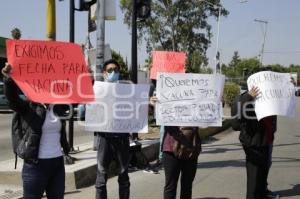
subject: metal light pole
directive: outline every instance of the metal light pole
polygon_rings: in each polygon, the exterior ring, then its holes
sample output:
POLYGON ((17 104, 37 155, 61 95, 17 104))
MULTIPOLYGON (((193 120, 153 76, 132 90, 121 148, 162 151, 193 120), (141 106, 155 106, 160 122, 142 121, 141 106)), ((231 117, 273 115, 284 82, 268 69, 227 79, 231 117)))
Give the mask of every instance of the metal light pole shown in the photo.
POLYGON ((55 0, 47 0, 47 14, 46 21, 47 19, 46 28, 47 36, 48 40, 50 40, 55 41, 56 39, 56 8, 55 0))
MULTIPOLYGON (((70 19, 69 17, 70 25, 69 38, 69 42, 74 43, 75 27, 75 4, 74 0, 70 0, 69 10, 70 14, 70 19)), ((68 135, 69 139, 70 151, 73 152, 74 152, 74 142, 73 144, 74 138, 74 127, 73 106, 71 106, 72 108, 72 110, 70 110, 71 114, 71 116, 69 120, 69 133, 68 135)))
POLYGON ((263 32, 263 40, 262 47, 260 55, 260 64, 262 68, 263 65, 263 60, 264 52, 265 40, 266 42, 267 29, 268 21, 264 20, 256 19, 254 21, 262 24, 263 32))
MULTIPOLYGON (((131 81, 135 84, 137 84, 137 47, 137 18, 136 11, 137 9, 136 4, 137 4, 136 0, 133 0, 132 9, 132 31, 131 56, 131 81)), ((133 133, 132 135, 132 139, 134 140, 138 139, 138 133, 133 133)))
POLYGON ((137 82, 137 24, 136 7, 136 0, 133 0, 132 13, 132 40, 131 62, 131 78, 132 82, 136 84, 137 82))
MULTIPOLYGON (((217 38, 216 45, 215 60, 215 73, 217 73, 218 65, 220 55, 219 54, 219 42, 220 26, 220 22, 221 10, 221 6, 219 6, 218 9, 218 15, 217 30, 217 36, 216 40, 217 38)), ((221 72, 221 68, 220 71, 218 72, 221 72)), ((220 62, 219 64, 221 65, 220 62)))
MULTIPOLYGON (((75 7, 75 0, 70 0, 69 7, 69 24, 70 22, 69 29, 69 42, 74 43, 75 41, 75 11, 85 11, 85 8, 77 9, 75 7)), ((73 115, 74 111, 73 106, 70 107, 72 107, 70 111, 71 116, 69 120, 69 126, 68 131, 69 129, 68 139, 70 147, 70 151, 74 153, 75 153, 73 145, 74 135, 74 119, 73 115)), ((95 3, 95 1, 86 2, 88 3, 88 6, 95 3)), ((60 0, 58 1, 62 1, 64 0, 60 0)))
POLYGON ((103 81, 103 76, 102 76, 104 60, 105 40, 105 0, 97 0, 97 31, 96 36, 97 34, 96 53, 96 81, 103 81))
MULTIPOLYGON (((220 5, 216 5, 206 0, 200 0, 198 1, 204 2, 214 7, 217 7, 218 8, 217 29, 216 47, 215 52, 215 58, 214 56, 215 64, 215 73, 217 72, 217 68, 218 64, 219 64, 221 68, 221 65, 222 64, 217 62, 219 62, 221 61, 216 58, 219 56, 220 56, 219 53, 219 44, 220 28, 220 23, 221 13, 222 7, 220 3, 220 5)), ((244 3, 248 2, 248 0, 240 0, 239 3, 244 3)), ((221 69, 220 70, 219 72, 221 72, 221 69)), ((221 4, 221 0, 220 0, 220 2, 221 4)))
POLYGON ((218 62, 217 57, 219 50, 219 44, 220 28, 220 19, 222 6, 220 4, 219 6, 205 0, 200 0, 200 1, 208 4, 214 7, 217 7, 218 9, 217 27, 217 31, 216 44, 215 55, 214 59, 215 61, 215 68, 214 73, 217 73, 217 68, 218 62))

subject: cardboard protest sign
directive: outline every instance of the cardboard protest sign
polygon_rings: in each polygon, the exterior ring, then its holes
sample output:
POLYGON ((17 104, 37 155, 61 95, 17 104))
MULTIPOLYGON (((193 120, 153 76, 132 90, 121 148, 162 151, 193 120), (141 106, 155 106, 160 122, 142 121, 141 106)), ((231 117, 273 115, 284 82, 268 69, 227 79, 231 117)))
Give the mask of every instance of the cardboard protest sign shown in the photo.
POLYGON ((158 125, 173 126, 222 126, 222 118, 223 112, 221 99, 222 99, 223 90, 225 79, 224 75, 193 74, 191 73, 187 74, 163 73, 159 73, 157 81, 157 92, 158 102, 156 106, 156 122, 158 125))
POLYGON ((167 72, 180 73, 184 73, 185 71, 185 63, 186 57, 185 53, 181 52, 158 51, 153 51, 152 54, 152 66, 150 72, 150 79, 156 79, 157 77, 157 73, 160 72, 167 72))
POLYGON ((261 93, 257 97, 255 101, 255 110, 258 120, 268 116, 274 115, 278 115, 292 117, 295 115, 296 107, 295 89, 293 84, 291 82, 291 75, 288 73, 281 73, 266 71, 262 72, 256 73, 249 77, 247 81, 248 89, 250 89, 254 86, 258 87, 261 93))
POLYGON ((128 84, 112 83, 96 81, 94 85, 94 89, 96 100, 95 102, 86 105, 85 126, 86 131, 96 132, 127 133, 133 132, 144 133, 148 133, 148 117, 149 95, 148 97, 149 89, 149 85, 135 84, 128 84))
POLYGON ((94 95, 92 85, 92 80, 87 68, 82 51, 80 46, 72 43, 47 41, 13 40, 6 40, 8 62, 12 65, 12 72, 11 76, 16 83, 27 97, 32 101, 42 103, 79 103, 94 101, 94 95))

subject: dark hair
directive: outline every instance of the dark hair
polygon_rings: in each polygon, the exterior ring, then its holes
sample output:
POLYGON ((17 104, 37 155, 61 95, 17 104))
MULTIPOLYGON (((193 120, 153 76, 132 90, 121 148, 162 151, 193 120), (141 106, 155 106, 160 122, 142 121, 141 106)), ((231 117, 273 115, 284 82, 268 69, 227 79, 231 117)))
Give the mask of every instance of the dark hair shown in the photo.
POLYGON ((116 60, 112 59, 108 59, 110 60, 105 61, 103 67, 103 71, 107 71, 106 70, 107 65, 111 64, 115 64, 116 65, 118 69, 120 69, 120 65, 119 64, 116 60))

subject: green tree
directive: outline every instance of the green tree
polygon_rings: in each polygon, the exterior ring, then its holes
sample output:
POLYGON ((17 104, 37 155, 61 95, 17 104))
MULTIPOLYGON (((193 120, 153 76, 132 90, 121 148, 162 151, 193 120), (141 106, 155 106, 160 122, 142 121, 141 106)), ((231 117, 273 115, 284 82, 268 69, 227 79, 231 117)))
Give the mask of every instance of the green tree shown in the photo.
POLYGON ((260 65, 260 63, 258 59, 256 58, 249 58, 247 59, 241 59, 236 66, 236 69, 238 76, 243 76, 246 78, 250 75, 254 73, 254 71, 257 71, 260 65))
POLYGON ((237 66, 237 64, 241 61, 240 57, 238 53, 238 51, 234 51, 234 54, 230 63, 229 62, 229 67, 233 68, 237 66))
POLYGON ((260 63, 258 59, 257 58, 253 58, 241 59, 238 54, 238 52, 235 52, 231 61, 228 65, 228 66, 224 64, 222 66, 222 73, 226 75, 226 77, 230 78, 232 79, 230 80, 242 85, 247 83, 245 82, 248 77, 259 69, 260 63))
POLYGON ((232 103, 236 97, 240 95, 240 88, 238 84, 230 82, 226 82, 224 86, 224 93, 223 97, 225 104, 229 105, 230 107, 232 104, 232 103))
POLYGON ((290 66, 286 69, 290 72, 300 73, 300 65, 296 65, 293 64, 289 65, 290 66))
MULTIPOLYGON (((211 26, 207 21, 208 16, 213 16, 217 18, 218 14, 218 9, 216 6, 220 6, 220 0, 208 0, 204 1, 196 0, 152 0, 151 9, 151 17, 144 20, 140 20, 137 25, 139 32, 139 38, 145 38, 147 51, 149 53, 153 50, 178 51, 184 51, 187 55, 187 71, 193 72, 194 71, 198 71, 202 63, 207 64, 206 51, 210 44, 210 40, 212 36, 211 30, 211 26), (200 54, 197 58, 197 62, 195 62, 195 53, 200 54), (217 5, 213 6, 208 3, 217 5)), ((120 0, 121 10, 125 13, 124 22, 130 27, 131 23, 132 5, 132 0, 120 0)), ((222 7, 221 11, 221 15, 226 16, 228 15, 228 11, 222 7)))
POLYGON ((127 62, 125 62, 123 58, 120 54, 120 53, 115 52, 117 51, 112 50, 112 58, 118 62, 120 66, 120 79, 123 80, 130 80, 130 74, 129 74, 127 62))
POLYGON ((21 35, 21 30, 18 28, 16 27, 11 30, 11 35, 13 39, 18 40, 21 38, 22 34, 21 35))
POLYGON ((235 51, 233 56, 232 59, 228 65, 229 66, 225 65, 222 65, 222 70, 223 74, 224 74, 228 77, 234 78, 235 77, 239 77, 240 75, 238 69, 237 71, 237 66, 241 61, 240 57, 238 53, 238 51, 235 51))
POLYGON ((189 55, 188 56, 186 65, 188 66, 186 68, 187 72, 196 73, 208 73, 212 72, 212 70, 208 70, 208 68, 203 66, 206 66, 208 62, 208 60, 204 55, 200 55, 202 54, 198 51, 196 50, 189 55))
POLYGON ((285 67, 279 64, 270 64, 272 65, 267 65, 266 68, 272 71, 277 72, 289 72, 288 68, 285 67))

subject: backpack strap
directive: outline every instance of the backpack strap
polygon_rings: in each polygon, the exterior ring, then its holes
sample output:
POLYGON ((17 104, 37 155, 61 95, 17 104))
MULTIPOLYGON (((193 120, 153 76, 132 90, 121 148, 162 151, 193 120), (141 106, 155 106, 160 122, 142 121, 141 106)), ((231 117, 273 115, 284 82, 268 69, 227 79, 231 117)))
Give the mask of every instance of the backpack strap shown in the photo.
POLYGON ((16 152, 15 155, 15 168, 14 169, 18 168, 17 167, 18 156, 16 152))

